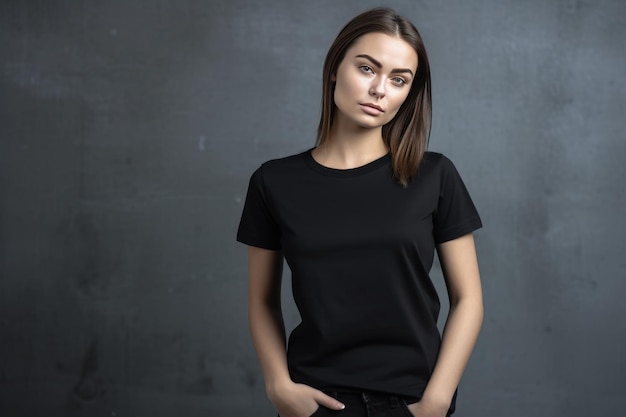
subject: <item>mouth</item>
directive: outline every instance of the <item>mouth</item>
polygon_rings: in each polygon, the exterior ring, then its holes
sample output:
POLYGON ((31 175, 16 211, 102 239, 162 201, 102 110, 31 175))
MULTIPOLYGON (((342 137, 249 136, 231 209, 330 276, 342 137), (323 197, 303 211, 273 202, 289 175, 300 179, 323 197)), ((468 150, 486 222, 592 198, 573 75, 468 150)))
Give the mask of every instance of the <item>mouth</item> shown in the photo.
POLYGON ((377 110, 381 113, 385 111, 379 106, 372 103, 362 103, 359 105, 370 108, 377 110))

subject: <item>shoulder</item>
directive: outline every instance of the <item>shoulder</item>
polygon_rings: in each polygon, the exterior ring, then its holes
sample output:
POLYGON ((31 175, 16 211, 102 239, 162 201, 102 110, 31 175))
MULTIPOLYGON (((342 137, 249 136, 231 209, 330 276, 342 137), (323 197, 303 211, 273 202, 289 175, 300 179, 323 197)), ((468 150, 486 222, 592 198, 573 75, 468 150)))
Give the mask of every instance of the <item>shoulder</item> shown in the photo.
POLYGON ((441 153, 429 151, 424 153, 423 162, 433 165, 442 166, 453 165, 452 161, 448 157, 441 153))
POLYGON ((424 153, 422 161, 420 165, 419 171, 437 172, 443 174, 456 171, 455 167, 453 163, 448 157, 441 153, 428 151, 424 153))
POLYGON ((420 164, 416 178, 420 179, 423 181, 433 181, 433 184, 438 184, 438 187, 444 187, 451 183, 462 181, 461 176, 454 163, 445 154, 430 151, 425 153, 421 163, 420 164))
POLYGON ((252 174, 251 181, 258 184, 263 184, 281 179, 289 178, 295 173, 301 171, 303 167, 306 167, 310 152, 310 150, 306 150, 306 151, 284 157, 269 160, 262 163, 252 174))
POLYGON ((269 160, 263 163, 259 169, 263 171, 263 173, 283 173, 291 169, 304 165, 310 153, 310 149, 293 155, 269 160))

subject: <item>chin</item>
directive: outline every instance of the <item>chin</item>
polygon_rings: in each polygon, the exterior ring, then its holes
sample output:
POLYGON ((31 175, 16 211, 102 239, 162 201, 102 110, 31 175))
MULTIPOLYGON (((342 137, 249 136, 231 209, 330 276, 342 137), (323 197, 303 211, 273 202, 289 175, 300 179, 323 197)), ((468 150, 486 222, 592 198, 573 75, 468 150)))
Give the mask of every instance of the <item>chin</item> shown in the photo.
POLYGON ((363 128, 370 129, 379 128, 383 126, 388 122, 387 120, 383 121, 383 120, 370 121, 366 121, 360 120, 362 121, 355 121, 355 123, 359 126, 363 128))
POLYGON ((360 127, 364 129, 375 129, 380 128, 384 125, 378 124, 359 124, 359 128, 360 127))

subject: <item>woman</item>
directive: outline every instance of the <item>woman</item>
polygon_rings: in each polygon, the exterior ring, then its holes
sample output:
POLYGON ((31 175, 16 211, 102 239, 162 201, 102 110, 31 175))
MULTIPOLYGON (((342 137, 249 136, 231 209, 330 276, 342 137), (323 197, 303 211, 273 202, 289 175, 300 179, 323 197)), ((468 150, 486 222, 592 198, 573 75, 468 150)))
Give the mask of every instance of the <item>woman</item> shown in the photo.
POLYGON ((237 238, 249 246, 249 316, 252 338, 264 374, 267 394, 281 417, 364 416, 444 417, 453 413, 455 391, 479 333, 483 314, 481 286, 472 232, 482 224, 464 184, 450 161, 441 154, 426 152, 430 127, 431 102, 429 65, 422 39, 413 25, 390 9, 379 8, 360 14, 345 26, 330 48, 324 65, 322 111, 316 147, 300 154, 264 163, 252 176, 237 238), (293 295, 302 320, 290 335, 287 349, 280 298, 283 257, 291 268, 293 295), (450 300, 450 310, 442 338, 436 328, 440 304, 429 274, 436 248, 441 263, 450 300))

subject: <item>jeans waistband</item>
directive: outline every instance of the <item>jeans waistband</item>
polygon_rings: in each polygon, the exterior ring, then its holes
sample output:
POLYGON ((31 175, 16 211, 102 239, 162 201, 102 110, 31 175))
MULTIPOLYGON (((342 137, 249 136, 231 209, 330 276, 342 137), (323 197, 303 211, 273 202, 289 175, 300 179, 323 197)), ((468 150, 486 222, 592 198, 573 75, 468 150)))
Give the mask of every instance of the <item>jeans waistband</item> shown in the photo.
POLYGON ((391 408, 398 408, 401 402, 406 402, 405 398, 397 395, 388 394, 376 392, 351 392, 331 391, 326 393, 340 401, 358 401, 365 404, 376 403, 380 403, 388 401, 391 408))

